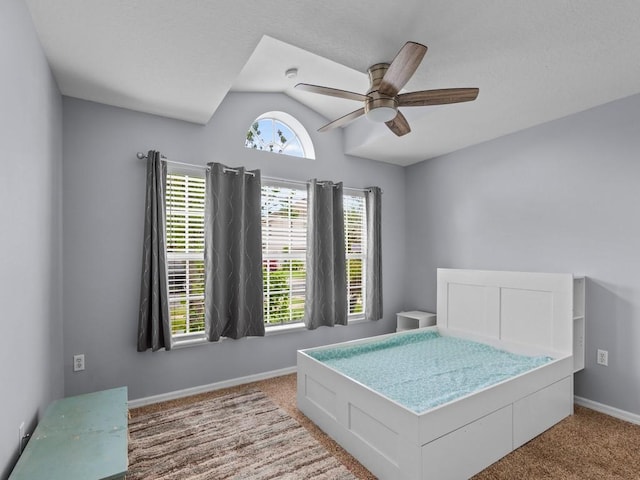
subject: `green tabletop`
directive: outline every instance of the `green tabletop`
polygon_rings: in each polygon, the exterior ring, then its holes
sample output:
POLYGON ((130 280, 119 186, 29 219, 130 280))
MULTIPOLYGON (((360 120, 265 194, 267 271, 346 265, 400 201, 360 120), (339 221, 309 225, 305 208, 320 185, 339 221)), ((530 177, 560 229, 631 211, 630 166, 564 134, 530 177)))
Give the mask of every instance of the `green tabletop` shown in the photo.
POLYGON ((10 476, 10 480, 71 479, 93 480, 124 478, 128 464, 128 452, 127 448, 128 432, 127 386, 114 389, 70 397, 53 402, 48 408, 10 476))

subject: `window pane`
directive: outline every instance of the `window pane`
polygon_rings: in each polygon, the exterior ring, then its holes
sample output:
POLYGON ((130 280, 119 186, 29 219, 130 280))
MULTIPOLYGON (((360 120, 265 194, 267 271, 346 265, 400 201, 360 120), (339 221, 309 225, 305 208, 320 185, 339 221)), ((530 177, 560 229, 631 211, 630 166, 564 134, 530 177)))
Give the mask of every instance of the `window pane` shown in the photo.
POLYGON ((189 309, 188 314, 189 320, 189 332, 199 332, 204 331, 204 304, 202 300, 197 298, 189 300, 189 309))
POLYGON ((304 157, 304 151, 300 142, 297 138, 293 138, 285 147, 282 153, 293 156, 304 157))
POLYGON ((185 175, 169 174, 167 178, 166 207, 167 261, 169 290, 170 315, 173 335, 204 332, 204 220, 205 182, 204 178, 185 175))
POLYGON ((362 259, 348 259, 347 263, 349 298, 349 313, 352 314, 361 313, 364 311, 363 302, 363 264, 362 259))
POLYGON ((302 321, 304 314, 306 233, 306 190, 266 185, 262 186, 262 225, 264 312, 265 321, 267 325, 281 324, 302 321))
MULTIPOLYGON (((289 125, 285 124, 282 118, 277 119, 278 113, 282 116, 284 112, 268 112, 265 117, 256 119, 249 128, 246 135, 245 147, 248 148, 300 157, 305 157, 305 150, 299 134, 289 125), (275 117, 266 116, 270 114, 275 117)), ((305 130, 302 134, 307 140, 308 148, 313 151, 313 147, 310 144, 310 138, 305 130)), ((294 123, 300 123, 292 117, 290 118, 294 123)), ((305 129, 300 124, 298 129, 305 129)), ((313 152, 312 153, 310 158, 314 158, 313 152)))
POLYGON ((366 234, 365 211, 365 200, 363 196, 345 195, 344 200, 345 222, 345 248, 347 260, 347 269, 349 314, 360 314, 364 313, 364 309, 365 299, 364 299, 366 275, 366 234))
POLYGON ((170 298, 180 298, 186 296, 187 288, 187 272, 186 261, 174 260, 168 259, 168 274, 169 292, 170 298))
POLYGON ((184 300, 174 301, 169 302, 169 309, 170 313, 172 334, 186 333, 186 304, 184 300))

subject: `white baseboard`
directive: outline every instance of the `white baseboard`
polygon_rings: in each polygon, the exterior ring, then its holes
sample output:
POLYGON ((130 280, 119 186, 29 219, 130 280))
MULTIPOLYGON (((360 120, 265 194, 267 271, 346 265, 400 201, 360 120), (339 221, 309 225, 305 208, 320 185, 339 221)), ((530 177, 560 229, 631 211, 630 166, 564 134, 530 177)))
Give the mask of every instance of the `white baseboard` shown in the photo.
MULTIPOLYGON (((227 380, 210 384, 165 393, 157 395, 130 400, 128 402, 129 408, 134 408, 189 396, 213 391, 276 377, 289 374, 296 372, 297 368, 293 366, 280 369, 227 380)), ((629 412, 578 396, 574 396, 574 400, 576 404, 628 422, 640 425, 640 415, 629 412)))
POLYGON ((232 379, 205 385, 165 393, 157 395, 130 400, 128 402, 129 408, 134 408, 184 397, 231 387, 284 375, 295 373, 297 369, 295 366, 232 379))
POLYGON ((623 420, 640 425, 640 415, 629 412, 597 402, 584 398, 578 396, 574 396, 574 400, 576 404, 611 416, 623 420))

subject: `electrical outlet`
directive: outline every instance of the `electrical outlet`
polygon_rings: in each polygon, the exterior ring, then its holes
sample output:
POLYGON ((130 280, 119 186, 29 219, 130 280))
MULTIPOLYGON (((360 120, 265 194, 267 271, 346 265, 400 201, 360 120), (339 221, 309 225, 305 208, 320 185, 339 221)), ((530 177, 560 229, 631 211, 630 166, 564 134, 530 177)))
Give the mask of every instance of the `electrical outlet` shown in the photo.
POLYGON ((18 430, 18 449, 19 455, 22 451, 22 445, 24 434, 25 423, 24 421, 19 425, 18 430))
POLYGON ((608 366, 608 351, 599 349, 597 351, 597 362, 599 365, 608 366))
POLYGON ((85 358, 84 354, 78 354, 73 356, 73 371, 81 371, 85 370, 85 358))

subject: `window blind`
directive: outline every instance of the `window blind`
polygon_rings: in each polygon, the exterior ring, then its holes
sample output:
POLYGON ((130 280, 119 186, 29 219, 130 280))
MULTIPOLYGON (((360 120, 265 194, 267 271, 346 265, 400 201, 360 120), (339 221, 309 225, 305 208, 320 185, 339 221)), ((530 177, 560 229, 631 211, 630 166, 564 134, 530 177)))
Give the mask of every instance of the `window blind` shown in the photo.
POLYGON ((349 311, 349 315, 364 314, 364 303, 366 272, 366 247, 367 243, 366 234, 366 224, 365 201, 364 196, 350 195, 344 195, 345 241, 347 280, 349 311))
POLYGON ((169 293, 169 307, 173 334, 177 335, 204 332, 204 225, 205 179, 201 177, 182 175, 168 174, 166 192, 166 226, 169 293))
POLYGON ((264 316, 266 325, 282 324, 302 321, 304 314, 307 210, 306 189, 269 185, 262 185, 262 234, 263 268, 264 316))

